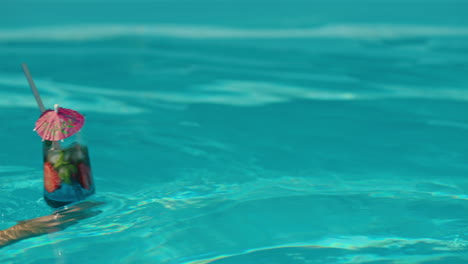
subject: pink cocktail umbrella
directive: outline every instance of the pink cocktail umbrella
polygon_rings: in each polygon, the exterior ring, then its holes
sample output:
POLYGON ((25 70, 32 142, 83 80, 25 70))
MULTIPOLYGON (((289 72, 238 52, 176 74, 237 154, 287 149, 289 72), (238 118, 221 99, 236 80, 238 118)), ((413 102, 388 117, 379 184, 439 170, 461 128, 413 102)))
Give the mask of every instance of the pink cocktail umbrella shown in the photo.
MULTIPOLYGON (((22 67, 31 89, 42 114, 36 123, 35 130, 44 140, 55 141, 62 140, 73 135, 81 129, 84 123, 84 117, 79 113, 70 109, 61 108, 57 105, 55 105, 55 110, 46 110, 28 68, 27 64, 22 62, 22 67)), ((53 143, 58 147, 58 141, 53 143)))
POLYGON ((54 105, 55 110, 45 110, 40 117, 36 122, 34 130, 45 140, 54 141, 62 140, 73 135, 79 131, 83 127, 84 123, 84 116, 76 111, 70 109, 62 108, 57 105, 54 105))

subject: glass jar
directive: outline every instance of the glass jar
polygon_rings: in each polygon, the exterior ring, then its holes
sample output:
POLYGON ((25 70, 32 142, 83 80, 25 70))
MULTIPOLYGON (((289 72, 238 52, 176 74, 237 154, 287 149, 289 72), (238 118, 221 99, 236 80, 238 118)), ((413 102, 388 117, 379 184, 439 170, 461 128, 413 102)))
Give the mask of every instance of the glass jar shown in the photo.
POLYGON ((44 174, 44 199, 49 206, 56 208, 64 205, 82 200, 95 193, 94 181, 92 175, 88 147, 81 142, 81 131, 63 141, 44 141, 43 146, 44 174))

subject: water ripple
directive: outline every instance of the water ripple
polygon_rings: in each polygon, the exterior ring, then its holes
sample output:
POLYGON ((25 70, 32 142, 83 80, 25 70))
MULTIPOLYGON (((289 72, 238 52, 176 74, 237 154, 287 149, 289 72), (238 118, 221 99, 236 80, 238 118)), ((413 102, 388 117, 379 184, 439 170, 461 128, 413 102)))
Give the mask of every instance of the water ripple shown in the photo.
POLYGON ((325 38, 351 38, 356 39, 389 38, 389 39, 414 37, 468 37, 468 28, 462 27, 435 26, 368 24, 333 24, 312 28, 268 29, 253 29, 231 28, 211 26, 171 25, 158 24, 160 25, 91 24, 89 25, 33 28, 13 29, 4 29, 0 31, 0 41, 39 41, 43 40, 52 41, 79 41, 115 38, 125 36, 163 37, 172 38, 205 39, 270 39, 325 38))
MULTIPOLYGON (((374 238, 362 236, 348 236, 350 237, 328 238, 312 243, 298 243, 273 246, 249 249, 238 253, 226 255, 222 255, 205 259, 201 259, 184 262, 182 264, 201 264, 216 263, 220 260, 226 260, 222 263, 230 263, 230 261, 236 262, 236 258, 242 257, 243 261, 249 255, 253 255, 264 252, 267 254, 274 255, 276 251, 283 249, 305 249, 309 250, 334 249, 340 249, 348 251, 363 251, 363 253, 353 252, 348 252, 336 255, 338 256, 346 254, 344 257, 335 257, 338 263, 364 263, 376 261, 399 261, 399 263, 420 263, 424 261, 437 260, 444 257, 451 257, 456 256, 463 257, 465 251, 468 250, 468 241, 462 240, 447 241, 424 238, 419 239, 403 238, 380 238, 376 237, 374 238), (423 245, 430 248, 430 255, 417 254, 407 254, 403 255, 391 254, 385 252, 393 252, 397 249, 403 251, 407 248, 413 248, 419 245, 423 245), (381 249, 380 254, 368 254, 364 253, 369 249, 375 250, 381 249)), ((307 263, 307 254, 302 253, 289 253, 291 257, 294 254, 296 261, 301 254, 305 256, 299 257, 300 263, 307 263)), ((250 257, 255 260, 255 255, 250 257)), ((327 261, 331 261, 330 257, 327 261)), ((316 259, 317 255, 313 257, 316 259)))

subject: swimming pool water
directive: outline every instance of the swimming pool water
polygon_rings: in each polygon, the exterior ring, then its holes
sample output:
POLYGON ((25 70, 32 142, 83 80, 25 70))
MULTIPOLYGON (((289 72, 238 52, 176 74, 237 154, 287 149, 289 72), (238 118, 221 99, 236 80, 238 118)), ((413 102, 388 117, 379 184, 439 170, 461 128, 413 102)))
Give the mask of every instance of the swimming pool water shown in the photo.
POLYGON ((468 45, 468 5, 462 1, 357 2, 253 1, 150 2, 142 1, 56 2, 48 0, 40 4, 20 0, 4 2, 0 12, 0 136, 3 149, 0 153, 0 229, 6 229, 19 221, 52 213, 42 198, 41 141, 32 129, 39 113, 21 70, 20 63, 27 62, 46 105, 50 107, 55 103, 85 113, 87 120, 85 131, 98 192, 92 199, 106 202, 101 213, 59 232, 22 241, 0 250, 0 263, 137 263, 194 264, 399 263, 468 263, 468 45))

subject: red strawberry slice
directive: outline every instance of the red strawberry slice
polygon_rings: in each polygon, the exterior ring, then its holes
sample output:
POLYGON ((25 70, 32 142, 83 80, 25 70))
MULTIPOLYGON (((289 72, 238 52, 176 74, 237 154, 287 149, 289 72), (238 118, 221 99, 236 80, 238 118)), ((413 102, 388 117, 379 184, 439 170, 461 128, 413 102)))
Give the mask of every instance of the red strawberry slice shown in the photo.
POLYGON ((59 188, 60 188, 61 181, 58 174, 54 169, 53 165, 51 163, 47 162, 45 163, 44 164, 44 186, 46 190, 50 193, 53 192, 59 188))
POLYGON ((92 184, 91 179, 90 169, 86 164, 82 162, 83 163, 78 164, 79 173, 78 174, 78 178, 80 183, 82 187, 88 190, 90 189, 92 184))

